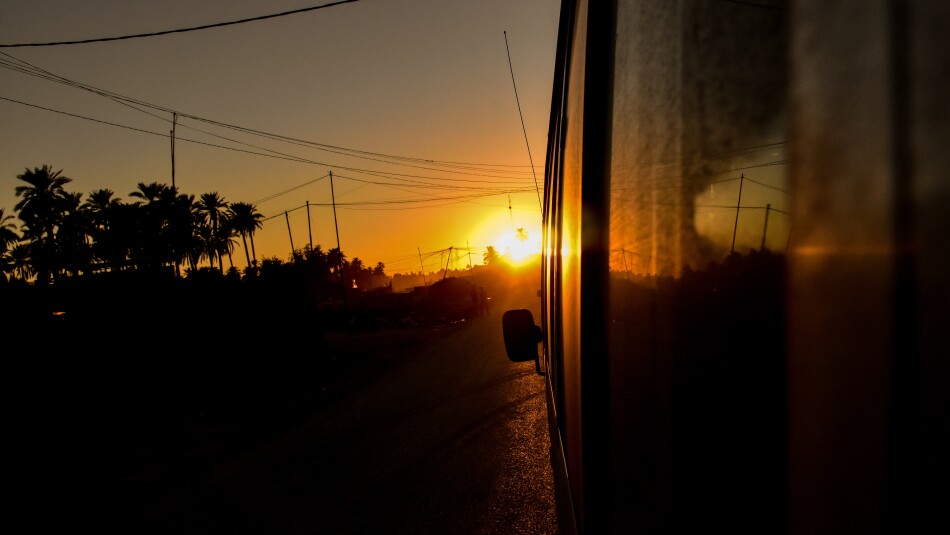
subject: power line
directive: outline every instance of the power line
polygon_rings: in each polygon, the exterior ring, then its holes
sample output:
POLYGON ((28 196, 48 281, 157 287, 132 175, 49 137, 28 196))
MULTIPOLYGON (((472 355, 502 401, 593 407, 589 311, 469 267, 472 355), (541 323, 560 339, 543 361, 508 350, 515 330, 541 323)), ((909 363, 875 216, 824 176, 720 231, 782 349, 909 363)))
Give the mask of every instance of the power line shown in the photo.
POLYGON ((324 175, 317 178, 306 182, 285 190, 268 196, 251 203, 254 205, 269 201, 289 193, 297 190, 306 186, 318 182, 329 175, 324 175))
POLYGON ((755 183, 761 186, 779 191, 783 193, 789 193, 788 190, 783 189, 778 187, 767 184, 747 177, 744 179, 754 183, 755 183))
MULTIPOLYGON (((243 153, 308 164, 328 166, 349 171, 371 174, 399 180, 406 180, 406 178, 412 178, 439 181, 494 184, 500 186, 507 183, 489 180, 450 178, 368 170, 364 169, 337 165, 308 159, 262 148, 262 149, 275 154, 270 154, 246 150, 212 143, 204 142, 187 138, 177 137, 176 140, 243 153)), ((161 137, 170 138, 168 134, 152 131, 63 111, 0 96, 1 100, 89 121, 161 137)), ((512 188, 505 188, 505 191, 512 191, 512 188)))
MULTIPOLYGON (((387 199, 371 201, 360 201, 336 203, 337 208, 350 209, 360 209, 360 207, 374 207, 394 205, 416 204, 437 201, 450 201, 441 205, 415 206, 394 209, 416 209, 429 208, 462 202, 472 199, 502 195, 503 193, 490 193, 481 193, 447 197, 435 197, 419 199, 387 199)), ((285 212, 289 213, 305 208, 306 204, 291 209, 283 210, 271 216, 265 217, 264 221, 284 215, 285 212)), ((333 203, 308 203, 312 207, 328 207, 333 206, 333 203)), ((388 208, 374 208, 378 210, 385 210, 388 208)))
MULTIPOLYGON (((383 163, 472 176, 482 176, 492 178, 510 178, 486 173, 528 174, 526 171, 517 171, 512 169, 526 166, 446 161, 386 154, 325 144, 307 140, 276 134, 205 118, 144 101, 63 77, 4 52, 0 53, 17 63, 0 60, 0 67, 93 93, 145 114, 170 122, 167 118, 150 113, 135 106, 141 106, 216 126, 277 141, 356 158, 366 159, 383 163), (412 165, 403 162, 418 163, 455 169, 475 171, 480 173, 469 173, 412 165)), ((259 148, 253 145, 221 136, 189 126, 184 127, 233 142, 259 148)), ((321 162, 314 162, 320 165, 329 165, 321 162)))
MULTIPOLYGON (((1 96, 1 100, 72 117, 129 130, 166 138, 170 138, 169 134, 161 133, 93 118, 81 115, 45 107, 1 96)), ((282 156, 251 151, 185 138, 177 137, 177 141, 183 141, 216 148, 279 159, 306 163, 319 164, 319 162, 313 162, 302 158, 290 156, 282 156)))
POLYGON ((67 41, 35 43, 0 44, 0 48, 31 47, 38 47, 81 44, 122 40, 158 36, 176 33, 181 33, 252 22, 321 9, 358 1, 359 0, 340 0, 336 2, 273 14, 242 19, 233 21, 209 24, 193 27, 138 34, 67 41))
POLYGON ((424 182, 407 180, 408 184, 398 183, 379 182, 336 174, 337 177, 372 185, 392 187, 398 186, 412 188, 425 188, 455 190, 494 191, 498 192, 525 191, 524 187, 516 189, 498 186, 497 187, 479 186, 467 186, 455 185, 433 184, 424 182))

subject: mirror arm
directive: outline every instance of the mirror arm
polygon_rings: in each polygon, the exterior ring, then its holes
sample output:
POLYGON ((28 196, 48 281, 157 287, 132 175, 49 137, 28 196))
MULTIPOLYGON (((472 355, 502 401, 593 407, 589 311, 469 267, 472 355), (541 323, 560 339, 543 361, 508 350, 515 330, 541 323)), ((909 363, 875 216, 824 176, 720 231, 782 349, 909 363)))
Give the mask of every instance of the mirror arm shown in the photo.
MULTIPOLYGON (((535 339, 536 343, 541 344, 543 341, 543 332, 540 326, 534 324, 534 331, 535 339)), ((540 353, 537 353, 535 357, 536 371, 537 375, 544 376, 546 375, 546 372, 541 370, 540 361, 540 353)))

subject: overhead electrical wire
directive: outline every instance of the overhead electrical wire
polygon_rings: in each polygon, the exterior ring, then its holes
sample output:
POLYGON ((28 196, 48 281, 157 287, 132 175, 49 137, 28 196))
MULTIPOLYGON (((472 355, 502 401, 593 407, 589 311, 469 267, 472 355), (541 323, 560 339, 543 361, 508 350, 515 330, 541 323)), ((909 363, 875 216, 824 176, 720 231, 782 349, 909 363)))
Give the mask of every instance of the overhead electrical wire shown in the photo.
POLYGON ((257 205, 274 199, 297 190, 302 188, 308 185, 318 182, 323 179, 329 175, 324 175, 317 178, 295 186, 287 189, 283 191, 270 195, 252 202, 251 205, 257 205))
MULTIPOLYGON (((398 180, 403 180, 411 183, 398 185, 408 187, 478 191, 490 195, 476 195, 448 198, 429 195, 429 199, 371 202, 357 204, 390 204, 394 202, 450 201, 439 204, 423 207, 381 208, 362 208, 375 210, 399 210, 421 208, 431 208, 461 203, 486 196, 513 193, 524 193, 531 190, 526 188, 456 186, 426 183, 398 177, 391 177, 398 180)), ((156 132, 44 107, 0 96, 0 100, 6 101, 86 120, 165 138, 171 137, 161 132, 156 132)), ((296 157, 288 157, 250 151, 183 138, 177 140, 218 148, 274 158, 313 164, 320 163, 296 157)), ((269 201, 319 181, 328 175, 320 177, 251 202, 256 205, 269 201)), ((396 184, 370 181, 342 175, 336 175, 342 178, 362 182, 367 184, 385 186, 399 189, 396 184)), ((364 170, 344 168, 352 171, 365 173, 375 176, 393 174, 384 172, 373 172, 364 170)), ((340 203, 337 205, 345 208, 359 210, 360 208, 348 203, 340 203)), ((438 177, 419 177, 422 178, 439 179, 438 177)))
POLYGON ((428 188, 454 190, 494 191, 501 192, 526 191, 526 188, 485 187, 487 186, 461 186, 455 185, 433 184, 416 181, 406 181, 412 183, 390 183, 373 181, 344 175, 336 174, 337 177, 373 185, 386 186, 416 188, 428 188))
MULTIPOLYGON (((507 183, 496 180, 485 180, 424 176, 333 165, 247 143, 192 127, 185 127, 210 136, 254 148, 262 152, 252 151, 185 138, 175 138, 181 141, 250 154, 303 163, 325 165, 349 171, 401 181, 403 187, 477 191, 482 193, 455 197, 444 197, 428 194, 422 199, 402 199, 336 204, 344 209, 397 210, 428 208, 461 203, 488 196, 527 191, 516 178, 410 165, 402 162, 418 162, 457 169, 523 174, 527 172, 512 170, 521 167, 501 164, 482 164, 425 159, 385 154, 333 146, 250 129, 179 112, 62 77, 0 51, 0 55, 10 58, 13 62, 0 58, 0 67, 90 92, 139 112, 166 122, 173 122, 137 106, 144 107, 167 113, 177 113, 182 117, 271 139, 352 157, 359 157, 392 165, 400 165, 438 171, 513 180, 507 183), (422 180, 463 183, 483 183, 489 186, 434 184, 422 180), (426 206, 419 206, 392 208, 384 205, 430 203, 426 206), (389 161, 367 157, 378 156, 396 161, 389 161)), ((0 96, 5 101, 103 124, 166 138, 170 135, 85 116, 0 96)), ((266 202, 321 180, 324 176, 254 201, 254 204, 266 202)), ((397 184, 378 182, 345 177, 356 181, 398 189, 397 184)), ((290 212, 285 210, 268 219, 290 212)))
MULTIPOLYGON (((488 180, 465 179, 416 175, 405 173, 397 173, 386 171, 370 170, 346 166, 342 166, 281 153, 271 154, 257 152, 205 142, 187 138, 176 137, 176 141, 181 141, 244 153, 314 165, 328 166, 349 171, 381 175, 391 178, 398 179, 402 177, 440 181, 495 184, 502 185, 508 183, 488 180)), ((166 138, 170 138, 169 134, 161 133, 76 114, 42 106, 6 97, 0 96, 1 100, 85 120, 166 138)))
MULTIPOLYGON (((389 184, 368 182, 368 185, 379 185, 398 191, 429 197, 429 199, 420 199, 423 200, 443 200, 434 194, 408 190, 407 190, 395 185, 389 184)), ((454 200, 444 204, 432 205, 428 207, 444 206, 450 204, 455 204, 465 202, 470 202, 468 198, 464 198, 456 201, 454 200)), ((348 178, 338 174, 337 176, 344 178, 348 178)), ((508 193, 503 191, 497 193, 508 193)), ((531 190, 522 190, 526 192, 531 190)), ((358 210, 361 208, 352 208, 358 210)), ((392 210, 390 207, 388 210, 392 210)))
MULTIPOLYGON (((220 127, 279 141, 351 157, 367 159, 384 163, 466 175, 499 178, 507 178, 504 176, 485 174, 486 172, 516 174, 533 173, 533 166, 531 171, 517 171, 512 169, 525 166, 512 166, 501 164, 465 163, 385 154, 325 144, 244 127, 197 116, 86 84, 60 76, 4 52, 0 54, 14 61, 0 60, 0 67, 93 93, 170 123, 169 119, 152 114, 132 105, 133 104, 220 127), (420 163, 444 167, 457 171, 411 165, 403 162, 420 163), (479 171, 481 173, 467 173, 462 170, 479 171)), ((184 126, 213 136, 222 137, 193 127, 184 126)), ((244 142, 231 140, 238 143, 244 142)))
POLYGON ((770 185, 748 177, 746 177, 743 179, 767 188, 773 189, 779 191, 783 193, 789 193, 788 190, 783 189, 772 185, 770 185))
POLYGON ((31 47, 40 47, 81 44, 114 41, 157 36, 195 31, 253 22, 332 7, 339 5, 359 1, 357 0, 340 0, 331 3, 272 14, 253 17, 232 21, 208 24, 199 26, 153 32, 118 36, 94 38, 78 40, 49 42, 31 43, 0 44, 0 48, 31 47))
MULTIPOLYGON (((1 100, 72 117, 129 130, 160 137, 169 138, 170 135, 103 120, 41 106, 1 96, 1 100)), ((184 138, 177 137, 176 140, 217 148, 238 152, 297 162, 319 164, 319 162, 313 162, 297 157, 280 156, 272 154, 260 153, 252 151, 184 138)))
MULTIPOLYGON (((274 140, 280 141, 346 156, 365 159, 387 164, 472 176, 479 176, 489 178, 516 178, 482 173, 472 173, 419 166, 373 158, 365 156, 358 156, 301 143, 292 143, 278 136, 269 134, 254 134, 274 140)), ((92 92, 135 110, 166 122, 172 122, 168 119, 154 114, 136 107, 131 102, 162 111, 170 111, 165 108, 121 97, 117 97, 105 91, 83 87, 73 84, 66 84, 92 92)), ((262 150, 281 156, 285 156, 303 162, 319 165, 330 165, 330 164, 288 154, 230 138, 178 123, 178 126, 194 130, 221 139, 262 150)), ((179 113, 179 117, 186 117, 216 125, 223 124, 213 121, 205 120, 186 114, 179 113)), ((245 132, 248 131, 240 127, 223 126, 223 127, 245 132)), ((0 67, 4 67, 4 62, 0 59, 0 67)), ((52 110, 39 106, 33 106, 43 109, 52 110)), ((482 169, 486 171, 496 171, 492 169, 482 169)), ((408 176, 419 176, 417 175, 404 175, 408 176)), ((520 173, 518 170, 513 173, 520 173)), ((457 179, 462 181, 467 179, 457 179)))
MULTIPOLYGON (((340 202, 334 203, 310 203, 287 210, 283 210, 270 216, 265 217, 262 221, 266 221, 287 213, 302 209, 306 207, 331 207, 335 204, 337 208, 344 209, 360 209, 360 207, 398 205, 423 203, 437 201, 450 201, 437 206, 442 206, 462 202, 473 199, 496 196, 504 193, 479 193, 452 197, 434 197, 422 199, 389 199, 369 201, 340 202)), ((436 206, 416 206, 410 208, 414 209, 425 208, 431 208, 436 206)), ((376 208, 382 210, 387 208, 376 208)))

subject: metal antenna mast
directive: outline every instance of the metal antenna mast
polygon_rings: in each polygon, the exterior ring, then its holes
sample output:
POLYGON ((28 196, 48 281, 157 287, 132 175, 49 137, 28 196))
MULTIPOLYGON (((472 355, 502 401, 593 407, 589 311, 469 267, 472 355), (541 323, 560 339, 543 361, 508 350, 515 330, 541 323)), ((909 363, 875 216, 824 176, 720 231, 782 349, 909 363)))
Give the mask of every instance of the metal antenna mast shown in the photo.
POLYGON ((505 40, 508 57, 509 66, 517 105, 528 152, 529 161, 534 179, 539 205, 539 207, 543 208, 537 178, 536 176, 525 126, 517 91, 511 60, 510 51, 508 44, 507 35, 506 31, 504 31, 505 40))

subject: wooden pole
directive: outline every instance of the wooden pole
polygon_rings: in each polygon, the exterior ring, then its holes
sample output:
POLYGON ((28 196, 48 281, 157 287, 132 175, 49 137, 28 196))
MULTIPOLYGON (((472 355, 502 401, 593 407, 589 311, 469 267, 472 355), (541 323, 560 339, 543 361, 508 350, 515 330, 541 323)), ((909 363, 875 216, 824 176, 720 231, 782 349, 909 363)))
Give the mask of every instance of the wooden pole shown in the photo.
POLYGON ((744 174, 740 174, 740 185, 738 198, 737 203, 736 216, 735 221, 733 238, 732 242, 731 253, 734 252, 739 214, 740 209, 741 205, 741 200, 742 188, 744 180, 744 174))
POLYGON ((760 248, 761 252, 765 250, 768 224, 769 214, 771 206, 770 204, 767 204, 766 209, 764 224, 762 240, 760 248))
POLYGON ((307 199, 306 204, 308 223, 308 230, 310 250, 312 255, 313 250, 313 246, 312 233, 311 223, 310 208, 309 202, 307 199))
POLYGON ((453 246, 450 246, 448 250, 448 258, 447 256, 445 268, 443 274, 442 280, 445 280, 447 273, 448 266, 451 259, 452 252, 453 246))
POLYGON ((339 271, 342 294, 343 309, 346 310, 346 288, 343 270, 343 255, 340 243, 338 223, 335 200, 332 169, 329 173, 331 189, 331 200, 333 209, 338 255, 338 271, 339 271))
POLYGON ((177 120, 177 112, 173 112, 173 124, 171 132, 170 140, 171 146, 171 184, 173 189, 177 188, 176 187, 175 172, 175 140, 177 120))
POLYGON ((295 251, 291 230, 291 227, 289 221, 289 216, 287 211, 285 211, 285 215, 291 247, 291 256, 292 258, 295 251))
POLYGON ((630 277, 629 270, 627 266, 626 259, 626 253, 625 249, 621 248, 622 258, 625 272, 626 278, 629 282, 630 277))
POLYGON ((466 246, 468 250, 469 264, 470 270, 470 275, 473 279, 474 277, 474 266, 472 261, 470 245, 467 239, 466 244, 466 246))
POLYGON ((417 251, 419 252, 419 256, 420 262, 421 271, 424 283, 424 286, 428 286, 426 281, 423 261, 421 253, 421 248, 417 247, 417 251))

